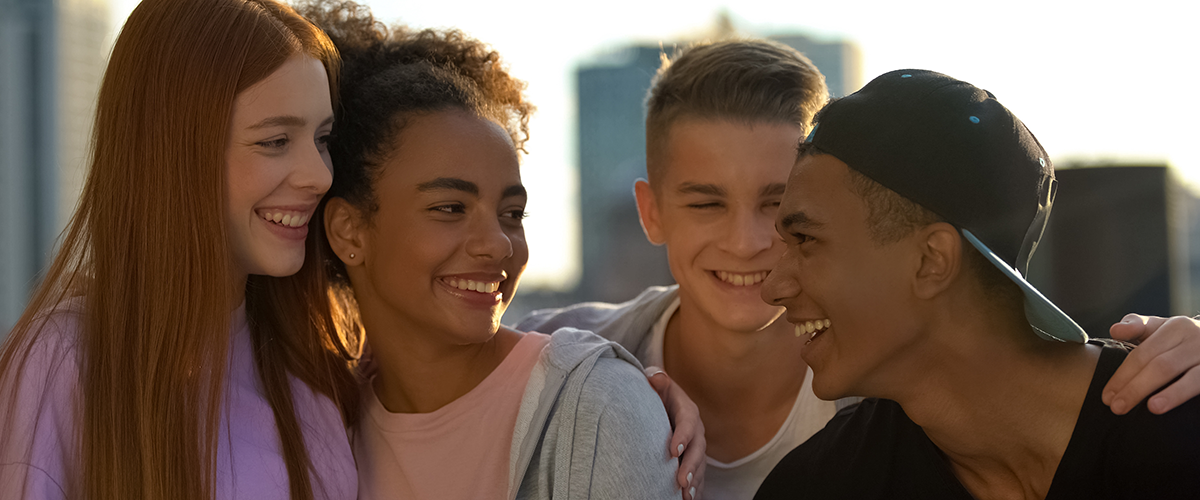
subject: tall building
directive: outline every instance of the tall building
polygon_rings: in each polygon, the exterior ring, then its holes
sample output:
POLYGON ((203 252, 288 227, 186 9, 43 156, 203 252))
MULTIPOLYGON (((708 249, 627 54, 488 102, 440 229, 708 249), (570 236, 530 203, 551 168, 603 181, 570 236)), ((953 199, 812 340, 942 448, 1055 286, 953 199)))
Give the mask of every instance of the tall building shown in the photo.
POLYGON ((582 275, 576 294, 590 300, 617 301, 630 299, 648 285, 673 283, 664 251, 649 244, 640 228, 633 193, 634 180, 646 176, 644 128, 644 100, 651 81, 661 63, 661 49, 657 47, 635 46, 608 55, 578 70, 579 161, 582 275))
POLYGON ((104 0, 0 0, 0 211, 6 215, 0 218, 0 338, 6 334, 19 316, 42 271, 53 254, 55 241, 75 205, 82 182, 95 99, 108 47, 109 20, 108 5, 104 0))
MULTIPOLYGON (((574 297, 590 300, 619 301, 631 298, 647 286, 673 284, 663 249, 654 247, 647 242, 639 225, 633 194, 634 180, 645 175, 644 100, 652 79, 660 65, 663 49, 657 46, 634 46, 600 56, 577 71, 581 222, 582 276, 574 297)), ((862 84, 861 56, 858 48, 850 42, 817 42, 802 35, 772 37, 805 53, 825 75, 832 94, 839 96, 856 91, 862 84)))
POLYGON ((1062 168, 1056 172, 1058 191, 1047 227, 1030 264, 1029 281, 1093 336, 1108 336, 1108 327, 1130 312, 1162 316, 1196 314, 1199 296, 1193 293, 1200 269, 1200 247, 1195 243, 1200 235, 1196 215, 1200 210, 1195 194, 1180 183, 1175 172, 1163 165, 1106 166, 1062 168))

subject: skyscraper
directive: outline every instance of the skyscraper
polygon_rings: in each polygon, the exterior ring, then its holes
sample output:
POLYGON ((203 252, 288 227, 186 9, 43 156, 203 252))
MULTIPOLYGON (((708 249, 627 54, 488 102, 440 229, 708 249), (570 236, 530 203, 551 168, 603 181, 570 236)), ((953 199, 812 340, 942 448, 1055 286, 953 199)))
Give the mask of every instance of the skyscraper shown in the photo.
POLYGON ((0 337, 4 336, 19 316, 36 281, 53 254, 54 243, 74 207, 82 183, 94 105, 108 47, 109 20, 108 5, 104 0, 0 0, 0 211, 6 215, 0 218, 0 337))

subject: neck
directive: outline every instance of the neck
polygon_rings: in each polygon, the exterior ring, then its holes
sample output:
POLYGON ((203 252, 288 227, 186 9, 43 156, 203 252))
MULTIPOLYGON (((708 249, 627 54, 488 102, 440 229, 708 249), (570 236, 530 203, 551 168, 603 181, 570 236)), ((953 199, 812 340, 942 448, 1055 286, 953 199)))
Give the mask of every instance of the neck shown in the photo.
POLYGON ((372 385, 378 399, 387 410, 394 413, 429 413, 441 408, 470 392, 495 370, 523 335, 503 327, 485 342, 457 345, 447 341, 448 336, 430 329, 417 328, 399 321, 376 321, 363 311, 363 320, 373 363, 376 369, 372 385))
POLYGON ((681 305, 668 323, 664 343, 664 368, 697 405, 706 428, 708 455, 722 461, 732 461, 743 457, 763 446, 774 436, 787 417, 803 384, 807 368, 798 353, 804 339, 795 337, 791 325, 780 318, 761 330, 749 332, 732 331, 719 325, 690 302, 685 295, 681 293, 681 305))
POLYGON ((1099 349, 1093 346, 1046 342, 1035 337, 1021 317, 1019 322, 999 322, 982 315, 962 315, 969 320, 936 325, 923 344, 901 357, 906 360, 874 375, 875 380, 906 381, 885 391, 871 391, 899 402, 907 414, 945 454, 948 464, 965 487, 977 498, 1044 498, 1071 436, 1093 374, 1099 349))

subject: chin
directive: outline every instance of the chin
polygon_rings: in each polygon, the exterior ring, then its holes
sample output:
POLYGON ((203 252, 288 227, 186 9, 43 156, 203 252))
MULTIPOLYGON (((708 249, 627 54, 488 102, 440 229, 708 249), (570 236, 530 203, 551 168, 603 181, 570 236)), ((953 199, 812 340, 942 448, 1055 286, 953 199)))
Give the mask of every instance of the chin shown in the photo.
POLYGON ((756 306, 740 308, 733 310, 718 311, 712 315, 720 326, 731 331, 751 333, 760 331, 772 325, 785 311, 781 308, 775 308, 760 304, 756 306))
POLYGON ((250 274, 255 274, 281 278, 293 275, 299 272, 302 267, 304 262, 302 254, 299 258, 294 258, 282 259, 272 262, 266 262, 258 266, 258 269, 250 274))
POLYGON ((819 398, 826 401, 834 401, 851 395, 848 391, 834 383, 828 376, 823 377, 814 370, 814 374, 812 382, 812 389, 815 395, 819 398))

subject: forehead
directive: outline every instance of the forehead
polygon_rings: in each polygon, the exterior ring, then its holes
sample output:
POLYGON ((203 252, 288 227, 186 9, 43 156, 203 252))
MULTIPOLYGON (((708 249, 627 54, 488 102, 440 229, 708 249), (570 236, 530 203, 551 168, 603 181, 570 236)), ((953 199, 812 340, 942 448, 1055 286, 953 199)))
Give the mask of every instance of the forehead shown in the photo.
POLYGON ((296 54, 287 59, 279 68, 265 78, 242 91, 235 97, 233 120, 235 129, 254 124, 265 117, 282 115, 302 117, 309 121, 316 117, 318 122, 332 114, 329 85, 324 66, 319 60, 303 54, 296 54))
POLYGON ((504 182, 505 186, 520 183, 519 161, 510 136, 501 126, 492 121, 463 110, 446 110, 409 117, 390 146, 393 150, 385 155, 383 178, 391 178, 415 185, 437 177, 454 177, 481 183, 493 180, 504 182))
POLYGON ((765 122, 745 122, 711 119, 683 118, 671 125, 664 148, 662 179, 664 185, 671 189, 683 183, 700 183, 732 186, 743 185, 756 191, 766 184, 786 182, 788 172, 795 160, 796 146, 801 137, 801 128, 793 124, 765 122))
POLYGON ((817 154, 803 157, 797 161, 788 178, 785 194, 781 202, 779 214, 781 222, 791 214, 802 213, 812 220, 828 223, 846 223, 856 220, 860 223, 865 223, 866 210, 862 198, 851 190, 848 178, 849 167, 845 163, 830 155, 824 154, 817 154))

